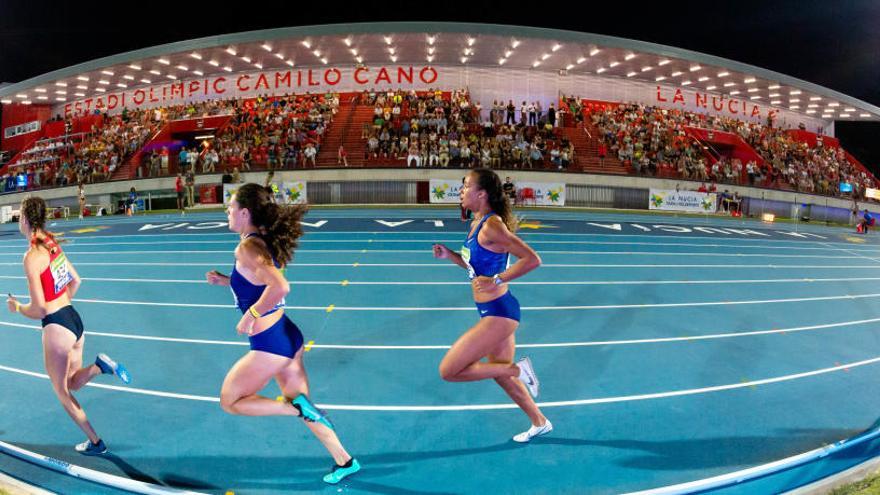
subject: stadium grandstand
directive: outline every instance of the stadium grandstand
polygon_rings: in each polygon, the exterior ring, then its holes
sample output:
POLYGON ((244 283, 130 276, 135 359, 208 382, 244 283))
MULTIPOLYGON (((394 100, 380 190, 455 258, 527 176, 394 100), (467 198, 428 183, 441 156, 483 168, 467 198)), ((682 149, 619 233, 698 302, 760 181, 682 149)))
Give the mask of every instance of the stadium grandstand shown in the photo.
MULTIPOLYGON (((877 468, 880 442, 876 387, 878 245, 872 227, 880 205, 880 180, 836 136, 836 124, 880 122, 880 107, 809 81, 710 54, 637 40, 557 29, 474 23, 385 22, 292 27, 224 34, 153 46, 80 63, 0 87, 0 221, 9 223, 25 214, 24 198, 43 197, 53 215, 46 228, 63 235, 85 285, 77 295, 90 345, 124 358, 136 381, 106 385, 103 376, 76 393, 113 450, 79 457, 44 373, 37 326, 22 324, 29 278, 22 276, 20 256, 28 247, 16 225, 0 225, 0 289, 9 294, 9 312, 0 324, 0 490, 48 490, 64 493, 316 493, 328 459, 319 444, 286 423, 231 418, 224 375, 247 345, 233 318, 254 322, 285 308, 301 327, 316 399, 308 429, 336 424, 364 467, 331 481, 349 493, 667 493, 814 493, 877 468), (530 353, 542 378, 539 407, 548 415, 517 436, 507 434, 517 405, 484 383, 464 385, 443 365, 476 315, 463 291, 480 285, 446 269, 454 263, 495 287, 506 283, 498 273, 478 277, 467 256, 435 243, 462 241, 469 212, 459 205, 483 169, 495 170, 516 210, 510 228, 538 254, 504 237, 513 252, 541 269, 510 284, 522 298, 523 324, 514 347, 512 329, 480 365, 511 365, 504 347, 530 353), (245 182, 273 188, 266 211, 300 212, 294 203, 313 207, 295 226, 307 232, 288 267, 278 262, 267 242, 259 258, 293 288, 272 311, 234 314, 229 298, 217 268, 236 263, 229 282, 269 291, 241 274, 246 235, 230 234, 245 182)), ((103 353, 92 371, 122 375, 103 353)), ((270 397, 294 405, 305 420, 304 406, 274 388, 270 397)), ((333 469, 359 469, 354 452, 333 469)), ((258 237, 269 236, 267 225, 252 224, 258 237)))

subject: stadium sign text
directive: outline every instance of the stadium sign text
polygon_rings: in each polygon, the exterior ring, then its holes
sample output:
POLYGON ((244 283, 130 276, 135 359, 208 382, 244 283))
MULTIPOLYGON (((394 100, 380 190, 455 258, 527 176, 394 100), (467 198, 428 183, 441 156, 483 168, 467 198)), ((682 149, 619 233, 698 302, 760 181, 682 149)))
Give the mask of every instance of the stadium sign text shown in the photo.
POLYGON ((341 87, 362 90, 374 87, 399 87, 406 88, 430 85, 438 81, 439 75, 436 68, 429 66, 420 67, 404 66, 371 68, 362 66, 354 68, 344 68, 310 69, 248 73, 228 77, 222 76, 184 81, 114 93, 109 95, 83 99, 65 104, 63 110, 65 116, 77 116, 89 114, 95 111, 110 112, 124 108, 151 108, 155 106, 211 99, 254 96, 258 95, 329 91, 337 90, 341 87))
POLYGON ((656 99, 657 103, 687 106, 687 99, 690 98, 692 105, 704 109, 711 109, 718 112, 740 117, 765 117, 769 119, 775 119, 778 114, 777 110, 763 108, 759 105, 743 100, 734 98, 724 95, 712 95, 701 92, 684 91, 678 88, 673 91, 669 88, 657 86, 656 99))

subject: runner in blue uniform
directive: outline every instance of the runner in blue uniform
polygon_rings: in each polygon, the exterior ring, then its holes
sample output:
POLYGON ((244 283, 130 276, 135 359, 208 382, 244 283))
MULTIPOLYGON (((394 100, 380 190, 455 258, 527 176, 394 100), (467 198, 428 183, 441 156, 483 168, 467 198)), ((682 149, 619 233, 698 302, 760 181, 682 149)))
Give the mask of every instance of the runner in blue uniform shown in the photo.
POLYGON ((490 169, 477 169, 467 175, 461 193, 461 206, 474 212, 474 219, 460 254, 441 244, 433 245, 435 258, 447 259, 467 270, 471 280, 473 296, 481 319, 454 343, 439 365, 439 373, 444 380, 456 382, 494 379, 511 398, 528 416, 532 423, 529 429, 513 437, 516 442, 528 442, 531 438, 551 432, 552 426, 533 400, 539 393, 539 384, 529 359, 524 357, 514 364, 515 348, 515 334, 520 318, 520 305, 508 288, 508 282, 524 275, 541 265, 541 261, 537 253, 513 233, 518 225, 512 212, 499 177, 490 169), (508 264, 511 253, 519 260, 512 265, 508 264))
POLYGON ((286 415, 303 417, 306 425, 331 454, 336 464, 331 472, 322 478, 326 483, 335 484, 360 469, 359 463, 342 446, 330 421, 309 399, 309 384, 303 361, 303 337, 298 328, 284 313, 284 298, 291 288, 280 270, 290 262, 302 231, 300 222, 307 209, 302 206, 281 206, 273 202, 272 190, 256 184, 244 184, 233 196, 227 210, 229 229, 240 234, 241 241, 235 250, 235 263, 230 276, 214 271, 206 273, 208 284, 229 286, 243 315, 236 328, 239 333, 248 335, 251 350, 234 365, 225 378, 221 393, 221 407, 230 414, 253 416, 286 415), (280 402, 257 394, 274 378, 286 399, 280 402))

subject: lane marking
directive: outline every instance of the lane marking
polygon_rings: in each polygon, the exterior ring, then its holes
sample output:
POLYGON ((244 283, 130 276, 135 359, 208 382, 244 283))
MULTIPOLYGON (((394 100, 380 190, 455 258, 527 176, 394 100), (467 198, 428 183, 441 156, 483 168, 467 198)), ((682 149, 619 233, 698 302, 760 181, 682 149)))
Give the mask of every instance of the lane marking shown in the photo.
MULTIPOLYGON (((768 335, 778 335, 783 336, 793 333, 862 325, 880 322, 880 318, 867 319, 787 328, 700 335, 689 335, 643 339, 549 343, 517 344, 516 348, 525 349, 586 347, 632 345, 660 343, 687 342, 768 335)), ((103 332, 87 330, 86 335, 137 340, 195 344, 239 346, 248 346, 248 342, 151 336, 103 332)), ((318 349, 373 350, 448 350, 451 345, 361 345, 339 344, 315 344, 310 340, 311 347, 318 349)), ((4 326, 27 329, 38 332, 42 330, 42 326, 0 321, 0 326, 4 326)))
MULTIPOLYGON (((880 281, 880 277, 839 277, 837 278, 795 278, 773 279, 726 279, 704 280, 639 280, 577 281, 513 281, 508 284, 516 286, 527 286, 610 285, 707 285, 730 284, 812 283, 821 282, 867 282, 880 281)), ((422 285, 456 286, 463 285, 471 286, 471 282, 435 281, 354 281, 346 280, 340 281, 288 280, 289 284, 302 285, 338 285, 345 286, 354 285, 369 286, 384 285, 399 286, 422 285)), ((160 283, 201 284, 208 286, 204 279, 165 279, 131 278, 82 277, 82 281, 133 283, 160 283)), ((26 276, 0 275, 0 280, 25 280, 26 276)))
MULTIPOLYGON (((877 262, 879 261, 859 255, 841 256, 794 254, 740 253, 685 252, 591 251, 561 251, 539 250, 537 254, 604 256, 656 256, 673 257, 677 256, 688 257, 741 257, 799 259, 867 259, 877 262)), ((227 256, 231 254, 229 250, 158 250, 136 251, 85 251, 65 250, 65 254, 77 256, 104 256, 113 255, 117 256, 134 255, 177 255, 181 254, 194 255, 207 254, 211 255, 220 254, 227 256)), ((367 249, 359 250, 299 249, 296 254, 316 253, 327 254, 367 254, 367 249)), ((402 253, 413 254, 430 254, 431 250, 427 248, 416 250, 370 250, 369 253, 386 254, 402 253)), ((14 253, 0 253, 0 256, 22 257, 22 253, 16 252, 14 253)))
MULTIPOLYGON (((643 394, 560 401, 541 402, 536 405, 543 408, 581 406, 651 400, 704 394, 781 383, 870 365, 880 362, 880 356, 870 359, 848 363, 834 367, 740 383, 727 384, 698 388, 643 394)), ((518 409, 519 405, 504 403, 505 404, 446 405, 442 406, 428 405, 363 405, 341 404, 316 404, 320 408, 330 410, 403 412, 458 411, 472 411, 518 409)), ((219 403, 219 397, 167 392, 147 389, 92 383, 86 386, 120 392, 177 399, 219 403)), ((0 364, 0 370, 48 380, 47 375, 0 364)))
MULTIPOLYGON (((719 301, 672 303, 619 304, 615 305, 555 306, 523 306, 521 310, 534 311, 590 310, 665 308, 721 306, 754 305, 805 302, 880 298, 880 293, 861 294, 780 299, 750 300, 738 301, 719 301)), ((285 306, 285 309, 311 311, 361 311, 474 311, 473 306, 461 307, 354 307, 336 306, 332 304, 328 306, 285 306)), ((132 305, 166 307, 187 307, 221 309, 236 308, 232 304, 204 304, 114 300, 76 298, 73 302, 82 303, 121 305, 132 305)), ((30 300, 29 294, 16 294, 15 297, 22 300, 30 300)))

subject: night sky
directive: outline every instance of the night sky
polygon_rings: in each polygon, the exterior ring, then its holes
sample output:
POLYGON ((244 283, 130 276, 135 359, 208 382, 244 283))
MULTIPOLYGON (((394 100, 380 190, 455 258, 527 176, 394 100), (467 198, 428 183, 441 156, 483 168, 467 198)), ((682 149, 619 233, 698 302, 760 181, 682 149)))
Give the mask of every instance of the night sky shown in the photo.
MULTIPOLYGON (((506 8, 503 2, 420 2, 416 1, 354 2, 343 8, 343 2, 231 2, 242 7, 213 7, 221 2, 96 2, 92 1, 52 2, 1 0, 0 5, 0 82, 15 82, 92 59, 160 44, 214 35, 269 28, 332 23, 398 21, 440 21, 512 24, 589 32, 634 39, 694 50, 762 67, 824 86, 880 107, 880 1, 812 0, 788 1, 687 1, 653 2, 663 6, 645 7, 623 1, 517 2, 520 6, 506 8)), ((837 134, 844 146, 877 173, 880 168, 880 146, 875 138, 880 132, 880 124, 858 123, 837 123, 837 134)))

